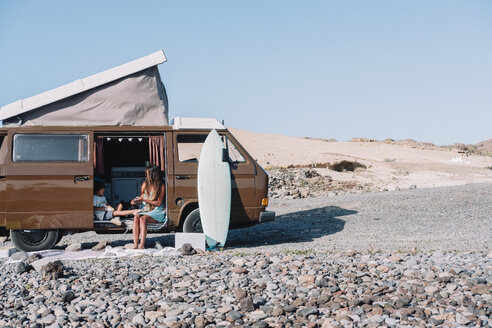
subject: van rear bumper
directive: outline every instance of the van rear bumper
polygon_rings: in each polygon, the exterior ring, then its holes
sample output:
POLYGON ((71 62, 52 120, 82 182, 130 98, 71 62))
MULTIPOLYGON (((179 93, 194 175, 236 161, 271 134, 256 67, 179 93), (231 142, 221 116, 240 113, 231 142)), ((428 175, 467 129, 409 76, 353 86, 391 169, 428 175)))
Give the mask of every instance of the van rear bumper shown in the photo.
POLYGON ((261 212, 260 215, 259 222, 262 223, 270 222, 275 220, 275 212, 271 211, 264 211, 266 212, 261 212))

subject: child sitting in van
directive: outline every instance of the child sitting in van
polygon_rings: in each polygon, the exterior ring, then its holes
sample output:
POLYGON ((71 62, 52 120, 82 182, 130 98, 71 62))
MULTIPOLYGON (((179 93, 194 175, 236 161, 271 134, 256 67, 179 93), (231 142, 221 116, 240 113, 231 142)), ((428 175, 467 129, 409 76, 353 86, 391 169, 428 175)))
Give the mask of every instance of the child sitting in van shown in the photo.
POLYGON ((104 195, 105 187, 103 182, 96 181, 94 187, 93 203, 94 209, 94 213, 97 220, 102 221, 109 220, 114 224, 118 226, 123 225, 119 217, 120 216, 134 215, 140 212, 142 209, 128 210, 123 210, 123 206, 120 202, 116 210, 108 204, 106 199, 104 195))

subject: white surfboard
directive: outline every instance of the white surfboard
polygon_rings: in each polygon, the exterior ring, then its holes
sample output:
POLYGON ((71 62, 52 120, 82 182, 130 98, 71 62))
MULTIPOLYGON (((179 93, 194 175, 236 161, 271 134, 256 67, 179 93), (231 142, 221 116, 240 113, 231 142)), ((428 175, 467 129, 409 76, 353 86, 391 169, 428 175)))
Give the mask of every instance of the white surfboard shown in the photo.
POLYGON ((212 130, 206 139, 201 152, 198 167, 198 198, 201 221, 206 240, 209 247, 213 247, 219 244, 224 247, 226 241, 229 228, 230 215, 231 209, 231 180, 229 162, 222 162, 222 155, 224 146, 219 135, 216 130, 212 130))

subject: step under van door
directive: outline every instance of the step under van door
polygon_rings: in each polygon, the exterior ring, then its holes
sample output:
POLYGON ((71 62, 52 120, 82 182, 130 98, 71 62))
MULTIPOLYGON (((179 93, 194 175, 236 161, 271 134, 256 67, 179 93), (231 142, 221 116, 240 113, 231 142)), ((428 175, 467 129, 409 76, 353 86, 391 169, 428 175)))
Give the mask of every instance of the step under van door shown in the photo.
POLYGON ((15 129, 9 132, 8 139, 11 151, 6 162, 5 171, 7 177, 6 188, 6 229, 81 229, 93 227, 93 133, 89 132, 30 130, 15 129))

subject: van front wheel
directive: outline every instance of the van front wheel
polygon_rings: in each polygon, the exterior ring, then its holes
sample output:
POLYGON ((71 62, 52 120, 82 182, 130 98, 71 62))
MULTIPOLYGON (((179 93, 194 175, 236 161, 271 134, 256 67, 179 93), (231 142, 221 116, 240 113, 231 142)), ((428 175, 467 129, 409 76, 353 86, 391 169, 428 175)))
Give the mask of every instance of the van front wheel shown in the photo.
POLYGON ((203 231, 202 225, 201 222, 199 209, 196 209, 191 212, 188 215, 185 220, 183 224, 183 232, 188 233, 202 233, 203 231))
POLYGON ((56 245, 58 241, 60 234, 60 230, 40 230, 31 229, 29 230, 11 230, 10 235, 12 241, 18 250, 29 252, 32 251, 37 251, 49 249, 56 245))

